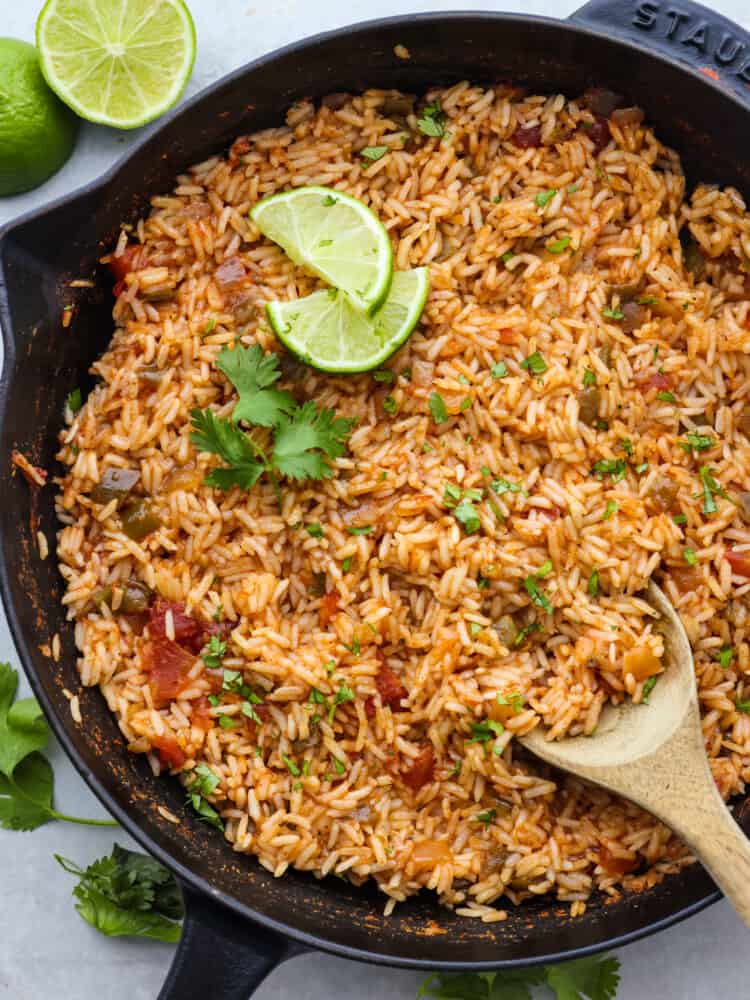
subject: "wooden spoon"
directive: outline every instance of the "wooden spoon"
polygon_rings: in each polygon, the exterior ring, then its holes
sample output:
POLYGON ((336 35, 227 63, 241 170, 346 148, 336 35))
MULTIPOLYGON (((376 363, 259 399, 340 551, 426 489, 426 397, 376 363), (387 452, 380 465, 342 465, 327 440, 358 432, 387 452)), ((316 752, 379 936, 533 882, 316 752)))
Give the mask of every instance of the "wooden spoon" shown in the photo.
POLYGON ((542 726, 520 738, 524 746, 546 762, 632 800, 668 825, 694 852, 746 924, 750 927, 750 842, 721 799, 708 765, 700 720, 691 647, 681 621, 663 592, 651 581, 646 598, 660 616, 659 628, 665 640, 665 669, 651 693, 648 707, 627 700, 617 706, 604 706, 595 734, 548 742, 542 726))

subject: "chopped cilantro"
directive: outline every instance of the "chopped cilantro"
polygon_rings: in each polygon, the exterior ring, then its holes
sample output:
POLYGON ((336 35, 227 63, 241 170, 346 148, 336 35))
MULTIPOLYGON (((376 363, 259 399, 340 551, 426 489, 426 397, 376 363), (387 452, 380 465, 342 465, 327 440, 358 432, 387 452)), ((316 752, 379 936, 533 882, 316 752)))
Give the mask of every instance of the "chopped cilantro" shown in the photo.
POLYGON ((486 825, 490 825, 496 816, 497 814, 497 809, 492 808, 479 813, 474 817, 476 821, 480 822, 486 825))
POLYGON ((727 495, 719 483, 714 479, 708 466, 701 466, 699 470, 699 475, 702 483, 703 501, 703 505, 702 509, 704 514, 712 514, 718 510, 714 497, 717 496, 727 499, 727 495))
POLYGON ((613 483, 618 483, 626 477, 627 473, 627 465, 625 461, 621 459, 601 459, 592 468, 592 473, 596 478, 601 480, 606 475, 611 475, 613 483))
POLYGON ((658 680, 658 675, 653 675, 646 680, 643 686, 642 693, 642 703, 649 705, 650 695, 658 680))
POLYGON ((550 189, 539 193, 535 196, 534 201, 538 208, 544 209, 554 197, 557 193, 557 189, 550 189))
POLYGON ((485 743, 497 737, 502 736, 505 730, 502 724, 490 719, 485 719, 478 723, 471 723, 472 738, 469 744, 478 743, 485 743))
POLYGON ((565 236, 547 245, 546 250, 552 254, 561 254, 568 248, 571 242, 571 237, 565 236))
POLYGON ((299 768, 295 762, 291 758, 284 754, 281 755, 282 760, 293 777, 299 777, 301 773, 299 768))
POLYGON ((697 558, 696 553, 694 549, 688 547, 683 550, 683 555, 686 562, 689 566, 695 566, 697 563, 697 558))
POLYGON ((473 534, 480 530, 481 524, 478 514, 471 501, 465 497, 454 509, 453 513, 456 519, 463 527, 467 534, 473 534))
POLYGON ((506 364, 501 361, 493 365, 491 369, 491 374, 493 379, 501 379, 507 377, 508 371, 506 364))
POLYGON ((587 589, 588 594, 593 598, 597 597, 599 590, 599 572, 595 568, 590 575, 588 580, 587 589))
POLYGON ((318 521, 304 526, 305 529, 311 537, 318 538, 322 538, 324 535, 324 530, 318 521))
POLYGON ((445 116, 439 98, 432 103, 425 106, 422 112, 422 116, 417 120, 417 126, 421 132, 429 137, 433 137, 442 138, 445 134, 445 116))
POLYGON ((687 432, 685 442, 679 442, 681 448, 688 452, 697 452, 710 449, 715 444, 713 436, 691 432, 687 432))
POLYGON ((618 504, 614 501, 608 499, 603 517, 604 521, 611 519, 618 510, 618 504))
POLYGON ((728 669, 732 662, 734 655, 734 649, 730 646, 723 646, 715 655, 715 657, 723 669, 728 669))
POLYGON ((584 370, 582 382, 583 382, 583 386, 587 388, 595 386, 597 383, 597 379, 595 374, 591 369, 586 368, 584 370))
POLYGON ((66 398, 66 404, 72 413, 77 413, 81 408, 83 404, 82 401, 82 394, 81 389, 77 387, 68 394, 66 398))
POLYGON ((548 370, 548 366, 545 360, 539 351, 535 351, 521 362, 520 367, 531 372, 536 375, 540 375, 544 373, 548 370))
POLYGON ((513 645, 515 647, 521 646, 528 636, 533 633, 542 630, 542 626, 537 622, 531 622, 520 629, 514 638, 513 645))
POLYGON ((448 412, 443 398, 438 392, 432 392, 429 398, 429 409, 435 423, 440 424, 444 422, 448 419, 448 412))
POLYGON ((227 651, 227 642, 223 640, 217 635, 212 635, 208 643, 201 652, 201 657, 206 666, 210 668, 217 668, 221 666, 221 662, 227 651))
POLYGON ((371 147, 365 147, 360 154, 363 159, 369 162, 375 162, 382 158, 389 150, 389 147, 385 146, 375 146, 371 147))

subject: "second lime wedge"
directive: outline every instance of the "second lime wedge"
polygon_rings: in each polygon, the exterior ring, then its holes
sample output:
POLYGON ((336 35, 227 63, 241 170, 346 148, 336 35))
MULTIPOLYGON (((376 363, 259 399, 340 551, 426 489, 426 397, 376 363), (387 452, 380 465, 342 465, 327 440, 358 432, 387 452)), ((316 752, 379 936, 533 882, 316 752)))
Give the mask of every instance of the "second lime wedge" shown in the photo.
POLYGON ((268 303, 267 310, 269 321, 279 339, 304 362, 322 371, 340 374, 364 372, 378 367, 403 344, 419 320, 429 291, 429 269, 423 267, 393 274, 390 292, 384 304, 373 316, 368 316, 353 305, 346 293, 334 288, 316 292, 302 299, 268 303))
POLYGON ((264 235, 280 245, 287 254, 297 265, 305 267, 328 283, 347 293, 353 306, 371 315, 383 304, 389 291, 392 275, 392 246, 387 231, 374 213, 360 201, 336 190, 318 186, 306 186, 268 197, 257 203, 249 215, 264 235))

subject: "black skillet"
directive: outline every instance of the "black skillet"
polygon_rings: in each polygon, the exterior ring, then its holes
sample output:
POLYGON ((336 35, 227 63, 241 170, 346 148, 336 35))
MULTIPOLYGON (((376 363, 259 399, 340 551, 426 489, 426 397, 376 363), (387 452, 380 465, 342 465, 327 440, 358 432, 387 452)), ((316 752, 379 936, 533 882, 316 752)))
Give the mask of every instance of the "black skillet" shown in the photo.
POLYGON ((40 465, 52 470, 65 395, 74 387, 90 388, 89 364, 103 351, 111 335, 111 282, 96 259, 112 245, 121 220, 136 220, 151 195, 169 190, 182 168, 226 147, 237 134, 280 123, 286 108, 297 98, 383 86, 415 91, 464 78, 480 82, 519 80, 535 91, 578 94, 589 84, 606 84, 646 108, 661 137, 680 151, 689 179, 732 184, 750 194, 750 36, 726 19, 692 2, 594 0, 567 21, 492 13, 423 14, 365 23, 294 44, 238 70, 182 106, 99 181, 8 226, 0 237, 0 310, 5 356, 0 393, 0 583, 8 619, 24 668, 63 748, 102 803, 143 846, 173 870, 184 888, 187 910, 184 934, 161 996, 162 1000, 243 1000, 277 963, 305 948, 320 948, 345 957, 422 970, 496 969, 571 958, 629 942, 693 914, 720 897, 704 872, 697 865, 649 890, 608 905, 595 898, 584 916, 573 920, 555 900, 539 899, 511 912, 507 922, 488 925, 456 917, 425 893, 382 917, 384 898, 369 885, 358 889, 332 877, 321 881, 293 871, 277 881, 250 858, 234 854, 218 834, 185 811, 178 783, 152 777, 143 759, 129 754, 102 697, 94 690, 80 692, 85 729, 73 724, 62 688, 78 689, 72 632, 60 608, 61 584, 53 558, 40 562, 32 540, 37 527, 54 538, 53 487, 35 491, 11 472, 10 451, 17 447, 40 465), (64 651, 59 665, 43 657, 38 646, 59 631, 64 651), (183 818, 178 828, 162 819, 156 807, 161 803, 183 818), (93 277, 96 288, 71 290, 66 284, 74 277, 93 277), (61 309, 75 304, 72 326, 61 328, 61 309), (409 61, 395 57, 398 43, 411 52, 409 61))

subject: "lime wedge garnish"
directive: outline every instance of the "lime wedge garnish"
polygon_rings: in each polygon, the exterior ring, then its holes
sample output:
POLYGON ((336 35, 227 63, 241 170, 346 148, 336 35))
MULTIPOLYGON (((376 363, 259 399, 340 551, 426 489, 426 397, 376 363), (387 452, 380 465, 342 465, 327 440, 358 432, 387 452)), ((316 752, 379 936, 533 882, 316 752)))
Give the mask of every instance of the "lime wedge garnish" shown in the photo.
POLYGON ((390 292, 383 306, 371 317, 353 306, 347 294, 335 288, 319 291, 301 299, 268 303, 267 314, 273 330, 282 342, 303 361, 322 371, 342 374, 368 371, 379 366, 403 344, 419 320, 429 291, 429 269, 424 267, 393 274, 390 292))
POLYGON ((156 118, 177 101, 191 73, 195 54, 195 29, 189 12, 182 0, 48 0, 37 19, 36 40, 43 75, 54 92, 79 115, 90 121, 123 129, 135 128, 156 118))
POLYGON ((392 276, 392 249, 389 236, 377 216, 363 203, 339 191, 317 186, 308 186, 271 196, 256 204, 249 215, 264 235, 280 245, 295 264, 305 267, 330 284, 347 293, 353 306, 371 315, 382 305, 388 293, 392 276))

